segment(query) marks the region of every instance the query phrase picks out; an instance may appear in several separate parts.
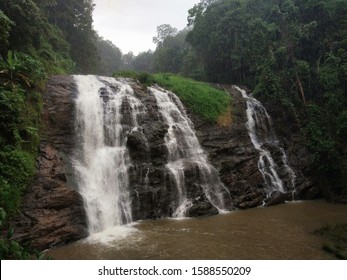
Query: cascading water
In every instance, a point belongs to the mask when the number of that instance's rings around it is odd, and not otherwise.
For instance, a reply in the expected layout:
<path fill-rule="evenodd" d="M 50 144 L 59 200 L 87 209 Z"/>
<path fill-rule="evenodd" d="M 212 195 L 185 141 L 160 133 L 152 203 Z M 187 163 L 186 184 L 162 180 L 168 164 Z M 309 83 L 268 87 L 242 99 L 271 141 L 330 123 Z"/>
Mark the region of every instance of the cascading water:
<path fill-rule="evenodd" d="M 149 144 L 146 137 L 144 127 L 148 127 L 148 113 L 140 98 L 145 98 L 134 94 L 133 90 L 125 79 L 120 79 L 92 76 L 73 76 L 77 86 L 76 109 L 76 119 L 75 123 L 77 143 L 73 161 L 79 191 L 84 198 L 86 212 L 88 220 L 89 231 L 99 242 L 99 237 L 107 242 L 114 236 L 112 229 L 132 222 L 133 205 L 140 209 L 141 203 L 146 204 L 147 192 L 156 193 L 151 181 L 151 166 L 147 161 L 143 166 L 137 162 L 134 166 L 129 158 L 134 156 L 134 151 L 128 149 L 132 144 L 128 140 L 131 134 L 132 139 L 141 139 L 149 158 L 151 157 Z M 170 184 L 171 188 L 167 190 L 164 182 L 161 191 L 165 193 L 171 206 L 164 206 L 163 216 L 170 214 L 174 217 L 184 217 L 193 206 L 195 211 L 222 211 L 232 208 L 230 194 L 220 181 L 217 170 L 210 165 L 204 152 L 200 146 L 191 123 L 179 99 L 174 94 L 152 86 L 150 99 L 157 102 L 159 119 L 168 125 L 168 130 L 163 140 L 166 146 L 167 154 L 164 162 L 167 172 L 157 169 L 158 174 L 170 174 Z M 133 186 L 135 176 L 146 176 Z M 158 209 L 149 207 L 148 209 Z"/>
<path fill-rule="evenodd" d="M 164 122 L 169 126 L 168 131 L 165 137 L 165 141 L 168 152 L 168 162 L 166 166 L 170 173 L 176 185 L 178 194 L 178 202 L 173 206 L 174 210 L 173 217 L 184 217 L 189 209 L 193 204 L 193 199 L 188 197 L 189 190 L 186 183 L 185 172 L 187 167 L 196 166 L 198 169 L 200 184 L 209 202 L 220 211 L 230 209 L 231 205 L 230 193 L 220 181 L 217 170 L 209 164 L 206 156 L 200 145 L 193 129 L 192 124 L 186 113 L 182 104 L 177 96 L 158 87 L 151 87 L 150 91 L 156 98 L 160 113 Z"/>
<path fill-rule="evenodd" d="M 239 88 L 240 87 L 234 86 L 240 92 L 247 103 L 247 126 L 250 138 L 256 150 L 260 151 L 259 152 L 258 168 L 262 175 L 266 186 L 267 197 L 268 196 L 277 191 L 282 193 L 293 192 L 295 191 L 295 182 L 296 176 L 294 172 L 288 164 L 287 157 L 283 148 L 279 147 L 279 142 L 276 138 L 273 128 L 271 119 L 266 110 L 258 100 L 247 95 L 246 91 Z M 281 155 L 276 161 L 273 155 L 275 152 Z M 285 183 L 283 180 L 284 176 L 290 179 Z"/>
<path fill-rule="evenodd" d="M 78 188 L 84 198 L 90 233 L 98 233 L 119 225 L 130 223 L 132 219 L 129 192 L 128 169 L 130 161 L 126 144 L 126 138 L 129 131 L 138 127 L 138 118 L 144 110 L 142 103 L 135 97 L 132 88 L 124 81 L 111 78 L 91 76 L 74 76 L 78 93 L 76 101 L 76 130 L 80 145 L 74 161 L 74 166 L 78 180 Z"/>

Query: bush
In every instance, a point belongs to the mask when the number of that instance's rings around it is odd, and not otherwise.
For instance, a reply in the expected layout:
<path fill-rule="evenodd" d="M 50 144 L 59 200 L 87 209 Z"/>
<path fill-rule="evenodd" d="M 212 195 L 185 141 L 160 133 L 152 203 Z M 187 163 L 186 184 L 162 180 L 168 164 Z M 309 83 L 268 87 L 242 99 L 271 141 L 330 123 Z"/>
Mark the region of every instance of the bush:
<path fill-rule="evenodd" d="M 114 74 L 113 76 L 116 77 L 121 77 L 130 78 L 134 79 L 138 81 L 142 84 L 146 86 L 149 86 L 153 84 L 154 83 L 154 79 L 152 75 L 146 72 L 137 72 L 130 70 L 124 70 L 126 71 L 121 71 Z"/>
<path fill-rule="evenodd" d="M 22 195 L 26 187 L 29 183 L 35 172 L 35 159 L 37 155 L 39 140 L 39 133 L 42 102 L 40 93 L 36 89 L 36 85 L 47 76 L 40 62 L 27 55 L 20 53 L 13 53 L 9 51 L 7 61 L 0 61 L 2 68 L 0 79 L 2 86 L 0 86 L 0 194 L 0 207 L 4 209 L 9 216 L 15 215 L 19 208 Z"/>
<path fill-rule="evenodd" d="M 19 208 L 20 203 L 22 195 L 26 187 L 29 183 L 35 172 L 35 156 L 27 152 L 16 149 L 8 146 L 3 149 L 0 153 L 0 206 L 11 216 L 16 213 Z"/>
<path fill-rule="evenodd" d="M 4 89 L 0 87 L 0 112 L 1 110 L 0 119 L 0 144 L 13 143 L 17 143 L 20 141 L 19 136 L 19 127 L 21 124 L 21 113 L 24 109 L 25 105 L 24 101 L 25 101 L 24 91 L 18 88 L 16 88 L 12 91 Z"/>
<path fill-rule="evenodd" d="M 10 33 L 11 28 L 14 24 L 13 20 L 12 22 L 0 9 L 0 56 L 7 52 L 6 51 L 6 50 L 8 46 L 8 41 Z"/>
<path fill-rule="evenodd" d="M 35 250 L 32 250 L 27 247 L 24 247 L 17 242 L 11 239 L 14 232 L 13 227 L 6 227 L 6 213 L 4 209 L 0 207 L 0 231 L 3 231 L 3 236 L 0 237 L 0 260 L 7 259 L 25 260 L 32 259 L 43 259 L 45 258 L 44 254 L 40 253 Z"/>
<path fill-rule="evenodd" d="M 4 84 L 10 84 L 13 88 L 18 83 L 22 87 L 26 88 L 30 88 L 40 81 L 46 79 L 46 72 L 41 62 L 24 53 L 8 51 L 7 57 L 7 61 L 0 61 L 0 68 L 2 68 L 0 77 Z"/>

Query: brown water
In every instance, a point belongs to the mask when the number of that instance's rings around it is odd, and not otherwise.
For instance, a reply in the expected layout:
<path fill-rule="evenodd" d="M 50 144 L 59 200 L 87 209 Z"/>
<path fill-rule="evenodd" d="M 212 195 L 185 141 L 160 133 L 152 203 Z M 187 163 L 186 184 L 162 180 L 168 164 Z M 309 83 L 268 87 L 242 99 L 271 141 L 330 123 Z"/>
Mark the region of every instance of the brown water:
<path fill-rule="evenodd" d="M 299 259 L 332 259 L 332 256 L 321 250 L 322 242 L 321 238 L 311 233 L 316 229 L 324 225 L 347 222 L 347 205 L 333 204 L 323 201 L 306 201 L 290 203 L 264 208 L 258 208 L 242 211 L 238 211 L 206 218 L 201 218 L 177 220 L 173 219 L 164 219 L 152 221 L 143 221 L 125 230 L 117 229 L 118 234 L 123 234 L 124 238 L 119 238 L 115 241 L 102 244 L 89 241 L 80 241 L 70 245 L 50 250 L 46 253 L 56 259 Z"/>

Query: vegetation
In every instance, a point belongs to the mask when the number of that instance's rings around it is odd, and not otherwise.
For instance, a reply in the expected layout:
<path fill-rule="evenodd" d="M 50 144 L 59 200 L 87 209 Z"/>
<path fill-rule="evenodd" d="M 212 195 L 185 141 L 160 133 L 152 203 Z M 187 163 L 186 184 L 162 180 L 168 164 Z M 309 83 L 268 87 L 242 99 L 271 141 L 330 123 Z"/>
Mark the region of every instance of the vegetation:
<path fill-rule="evenodd" d="M 166 23 L 158 26 L 156 35 L 153 39 L 157 46 L 154 52 L 141 53 L 138 57 L 130 53 L 123 57 L 123 69 L 154 73 L 161 72 L 168 72 L 208 82 L 247 85 L 266 106 L 274 118 L 284 120 L 290 127 L 279 126 L 279 132 L 287 135 L 294 132 L 300 134 L 311 155 L 310 175 L 321 189 L 326 197 L 333 200 L 338 196 L 347 196 L 347 148 L 345 144 L 347 133 L 347 31 L 347 0 L 322 1 L 314 0 L 266 0 L 262 1 L 248 0 L 202 0 L 188 11 L 188 27 L 180 31 Z M 168 80 L 161 78 L 157 81 L 164 86 Z M 134 63 L 138 60 L 147 61 L 144 63 Z"/>
<path fill-rule="evenodd" d="M 120 49 L 114 45 L 111 41 L 105 40 L 102 38 L 98 36 L 96 41 L 95 44 L 98 52 L 99 58 L 99 63 L 98 61 L 99 67 L 98 74 L 100 75 L 111 76 L 113 72 L 118 71 L 121 69 L 122 65 L 122 53 Z"/>
<path fill-rule="evenodd" d="M 157 36 L 153 37 L 153 40 L 157 45 L 155 52 L 150 51 L 142 52 L 136 56 L 131 52 L 122 56 L 122 61 L 121 70 L 131 70 L 139 72 L 160 73 L 167 73 L 180 74 L 187 77 L 199 80 L 202 80 L 204 71 L 203 67 L 199 60 L 196 52 L 186 40 L 187 34 L 189 33 L 189 29 L 187 28 L 180 31 L 168 24 L 163 24 L 157 27 Z"/>
<path fill-rule="evenodd" d="M 46 73 L 42 63 L 25 54 L 8 51 L 7 59 L 4 61 L 0 61 L 1 72 L 0 73 L 0 129 L 0 208 L 1 220 L 0 229 L 4 230 L 7 234 L 4 238 L 0 238 L 0 258 L 9 258 L 24 259 L 31 258 L 31 253 L 16 242 L 10 240 L 13 230 L 7 226 L 6 216 L 10 218 L 17 213 L 20 205 L 22 195 L 26 187 L 31 180 L 35 172 L 35 165 L 37 154 L 37 149 L 39 142 L 39 135 L 41 111 L 42 104 L 39 86 L 42 80 L 46 77 Z"/>
<path fill-rule="evenodd" d="M 41 97 L 38 91 L 40 82 L 46 77 L 46 73 L 41 63 L 29 56 L 22 53 L 13 53 L 9 51 L 6 61 L 0 61 L 0 65 L 2 70 L 0 74 L 0 108 L 1 110 L 0 121 L 0 191 L 1 195 L 0 202 L 1 207 L 10 215 L 14 214 L 17 210 L 19 206 L 21 195 L 33 175 L 35 171 L 35 161 L 39 139 L 40 118 L 41 104 Z"/>
<path fill-rule="evenodd" d="M 69 51 L 71 59 L 74 61 L 78 72 L 83 74 L 96 73 L 98 69 L 98 60 L 97 49 L 94 42 L 97 41 L 96 34 L 92 26 L 93 22 L 92 15 L 94 5 L 92 0 L 72 0 L 68 1 L 64 0 L 34 0 L 42 10 L 51 26 L 57 27 L 63 33 L 63 37 L 69 43 Z"/>
<path fill-rule="evenodd" d="M 180 31 L 166 24 L 159 26 L 154 40 L 158 45 L 152 56 L 152 65 L 149 69 L 153 72 L 169 72 L 209 82 L 247 85 L 271 112 L 272 116 L 284 120 L 301 135 L 311 154 L 311 176 L 321 188 L 327 198 L 332 199 L 336 196 L 347 196 L 347 148 L 345 144 L 347 133 L 347 39 L 347 0 L 324 1 L 310 0 L 301 1 L 297 0 L 202 0 L 188 11 L 188 27 Z M 161 78 L 159 82 L 165 84 L 165 80 Z M 279 129 L 289 130 L 283 126 Z"/>
<path fill-rule="evenodd" d="M 222 118 L 225 118 L 225 115 L 231 115 L 231 98 L 229 94 L 223 91 L 217 89 L 205 83 L 196 81 L 191 79 L 169 73 L 159 74 L 151 74 L 144 72 L 137 72 L 129 70 L 127 71 L 121 71 L 113 75 L 116 77 L 123 77 L 132 78 L 139 81 L 141 83 L 146 86 L 150 86 L 156 84 L 175 93 L 186 106 L 191 111 L 199 115 L 209 122 L 216 122 L 222 125 Z"/>
<path fill-rule="evenodd" d="M 10 25 L 7 25 L 8 35 L 6 46 L 2 47 L 1 57 L 6 57 L 7 51 L 9 50 L 21 52 L 29 55 L 43 64 L 48 73 L 65 73 L 73 70 L 74 66 L 69 53 L 69 46 L 62 33 L 56 26 L 49 24 L 47 17 L 45 15 L 45 11 L 33 0 L 24 1 L 18 0 L 5 0 L 0 2 L 0 9 L 10 21 Z"/>
<path fill-rule="evenodd" d="M 34 176 L 39 139 L 41 111 L 42 105 L 41 94 L 47 74 L 59 74 L 70 73 L 78 71 L 84 73 L 97 71 L 95 39 L 95 33 L 92 27 L 92 14 L 93 6 L 91 0 L 74 0 L 70 1 L 58 0 L 1 0 L 0 5 L 0 146 L 0 228 L 3 236 L 0 240 L 0 258 L 16 258 L 23 259 L 32 258 L 33 252 L 10 240 L 14 230 L 9 227 L 8 220 L 18 212 L 23 192 Z"/>
<path fill-rule="evenodd" d="M 115 77 L 121 77 L 130 78 L 134 79 L 138 81 L 145 86 L 151 86 L 155 81 L 154 82 L 154 77 L 150 74 L 146 72 L 138 72 L 131 70 L 123 70 L 125 71 L 121 71 L 114 74 Z"/>
<path fill-rule="evenodd" d="M 38 259 L 42 259 L 46 258 L 45 255 L 35 250 L 31 250 L 29 246 L 24 246 L 24 247 L 17 242 L 11 239 L 14 232 L 13 228 L 8 228 L 6 225 L 6 212 L 0 207 L 0 230 L 5 229 L 6 233 L 0 240 L 0 259 L 10 259 L 21 260 Z"/>
<path fill-rule="evenodd" d="M 231 98 L 229 94 L 223 91 L 214 88 L 205 83 L 196 81 L 179 76 L 170 74 L 153 74 L 155 82 L 159 85 L 172 91 L 177 94 L 183 103 L 193 112 L 198 114 L 208 121 L 217 122 L 219 117 L 227 113 L 230 108 Z"/>
<path fill-rule="evenodd" d="M 340 259 L 347 259 L 347 224 L 338 224 L 334 226 L 325 226 L 315 231 L 315 234 L 322 236 L 325 241 L 324 240 L 323 246 L 322 246 L 324 250 L 332 254 L 336 257 Z"/>

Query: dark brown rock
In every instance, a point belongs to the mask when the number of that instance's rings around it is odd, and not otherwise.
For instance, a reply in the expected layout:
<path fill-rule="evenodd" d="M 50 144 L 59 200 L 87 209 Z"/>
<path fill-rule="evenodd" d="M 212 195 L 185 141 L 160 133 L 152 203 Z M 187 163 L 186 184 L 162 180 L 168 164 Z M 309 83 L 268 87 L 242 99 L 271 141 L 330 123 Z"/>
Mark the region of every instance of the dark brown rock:
<path fill-rule="evenodd" d="M 293 194 L 291 193 L 285 193 L 277 192 L 273 192 L 269 197 L 264 200 L 264 204 L 267 206 L 270 206 L 279 204 L 284 203 L 284 202 L 293 200 Z"/>
<path fill-rule="evenodd" d="M 217 208 L 216 208 L 206 199 L 205 198 L 203 202 L 195 203 L 189 208 L 186 214 L 189 217 L 196 217 L 207 216 L 216 215 L 219 213 Z"/>
<path fill-rule="evenodd" d="M 232 97 L 231 123 L 227 125 L 217 125 L 209 123 L 192 113 L 190 113 L 190 117 L 194 123 L 197 135 L 202 146 L 208 154 L 210 162 L 219 170 L 220 177 L 225 186 L 229 189 L 235 206 L 243 209 L 262 205 L 266 201 L 271 205 L 282 202 L 286 199 L 288 195 L 284 195 L 277 199 L 266 200 L 265 186 L 263 177 L 258 168 L 259 152 L 256 150 L 251 142 L 246 126 L 247 119 L 246 112 L 247 105 L 240 93 L 231 86 L 218 86 L 230 93 Z M 284 149 L 287 151 L 289 163 L 296 173 L 296 187 L 295 198 L 300 199 L 305 198 L 305 193 L 312 188 L 312 184 L 305 174 L 309 166 L 307 149 L 302 144 L 302 140 L 297 134 L 292 135 L 288 131 L 286 135 L 280 134 L 280 141 L 284 143 Z M 294 129 L 291 125 L 288 129 Z M 284 120 L 280 118 L 279 123 Z M 274 151 L 275 155 L 279 152 Z M 290 137 L 289 141 L 286 137 Z"/>
<path fill-rule="evenodd" d="M 20 214 L 14 219 L 13 224 L 15 231 L 13 238 L 23 243 L 29 243 L 34 248 L 43 250 L 53 246 L 66 244 L 73 241 L 86 237 L 88 235 L 87 230 L 86 216 L 81 195 L 72 187 L 72 175 L 69 170 L 71 153 L 72 153 L 74 142 L 74 124 L 73 115 L 74 105 L 72 97 L 75 91 L 75 87 L 71 76 L 56 76 L 50 78 L 47 84 L 47 90 L 44 94 L 43 121 L 44 125 L 37 164 L 37 174 L 35 179 L 24 195 Z"/>
<path fill-rule="evenodd" d="M 204 121 L 199 117 L 192 113 L 189 114 L 195 126 L 196 133 L 202 146 L 208 155 L 209 160 L 213 166 L 218 169 L 221 180 L 230 192 L 235 207 L 244 208 L 255 207 L 261 205 L 265 197 L 263 192 L 257 189 L 264 189 L 263 182 L 263 178 L 257 167 L 259 155 L 250 140 L 246 126 L 247 117 L 245 112 L 246 108 L 246 103 L 237 91 L 231 87 L 225 88 L 224 89 L 228 90 L 232 96 L 232 103 L 231 122 L 227 124 L 219 125 L 214 124 Z"/>
<path fill-rule="evenodd" d="M 16 230 L 13 238 L 25 243 L 30 243 L 32 247 L 41 250 L 57 245 L 61 245 L 78 240 L 87 236 L 85 215 L 82 198 L 77 192 L 73 190 L 64 183 L 57 180 L 51 180 L 47 178 L 41 178 L 36 180 L 33 184 L 27 191 L 25 195 L 21 213 L 16 222 L 15 226 Z"/>
<path fill-rule="evenodd" d="M 294 115 L 286 110 L 283 110 L 284 107 L 278 106 L 277 102 L 269 100 L 264 100 L 263 104 L 272 118 L 275 131 L 277 136 L 280 140 L 283 147 L 287 154 L 289 164 L 295 172 L 297 176 L 296 181 L 296 189 L 294 195 L 295 199 L 314 199 L 323 197 L 322 190 L 316 188 L 318 182 L 314 182 L 314 179 L 309 176 L 312 174 L 310 159 L 310 153 L 306 144 L 307 140 L 302 132 L 302 127 L 296 119 Z"/>
<path fill-rule="evenodd" d="M 65 153 L 71 153 L 74 146 L 74 105 L 73 98 L 76 93 L 76 87 L 71 76 L 52 76 L 48 81 L 46 90 L 43 96 L 43 112 L 42 119 L 43 123 L 42 142 L 53 143 L 56 149 Z"/>

